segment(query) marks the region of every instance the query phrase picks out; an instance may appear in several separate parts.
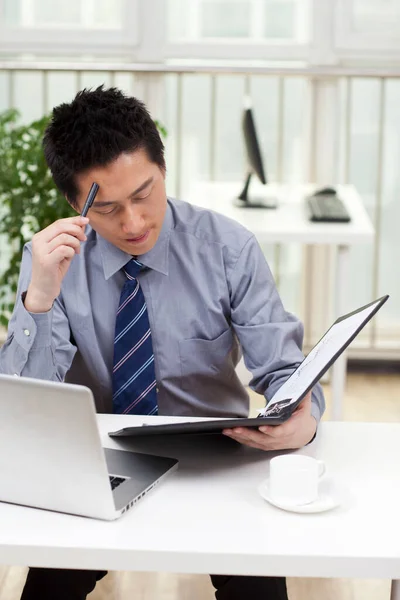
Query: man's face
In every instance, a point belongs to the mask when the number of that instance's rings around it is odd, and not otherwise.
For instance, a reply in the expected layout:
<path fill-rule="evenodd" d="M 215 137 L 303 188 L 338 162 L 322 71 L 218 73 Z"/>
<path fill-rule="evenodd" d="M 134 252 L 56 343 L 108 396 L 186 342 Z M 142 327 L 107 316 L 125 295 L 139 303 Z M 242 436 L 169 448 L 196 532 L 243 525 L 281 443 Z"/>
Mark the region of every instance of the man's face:
<path fill-rule="evenodd" d="M 140 255 L 146 253 L 154 247 L 161 231 L 167 204 L 165 185 L 165 175 L 158 165 L 150 161 L 144 150 L 139 150 L 132 153 L 121 154 L 116 160 L 106 166 L 94 168 L 77 176 L 77 183 L 79 191 L 77 198 L 78 210 L 81 212 L 92 183 L 95 182 L 100 186 L 93 204 L 88 213 L 90 224 L 97 233 L 117 247 L 131 255 Z"/>

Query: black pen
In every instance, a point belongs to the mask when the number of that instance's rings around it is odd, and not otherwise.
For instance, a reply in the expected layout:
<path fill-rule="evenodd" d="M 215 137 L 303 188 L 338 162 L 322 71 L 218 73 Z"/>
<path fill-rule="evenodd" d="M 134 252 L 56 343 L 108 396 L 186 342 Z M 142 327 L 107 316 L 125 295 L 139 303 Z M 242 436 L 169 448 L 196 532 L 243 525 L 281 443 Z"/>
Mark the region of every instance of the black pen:
<path fill-rule="evenodd" d="M 97 194 L 99 187 L 98 183 L 93 182 L 84 205 L 81 215 L 82 217 L 86 217 L 88 211 L 92 205 Z"/>

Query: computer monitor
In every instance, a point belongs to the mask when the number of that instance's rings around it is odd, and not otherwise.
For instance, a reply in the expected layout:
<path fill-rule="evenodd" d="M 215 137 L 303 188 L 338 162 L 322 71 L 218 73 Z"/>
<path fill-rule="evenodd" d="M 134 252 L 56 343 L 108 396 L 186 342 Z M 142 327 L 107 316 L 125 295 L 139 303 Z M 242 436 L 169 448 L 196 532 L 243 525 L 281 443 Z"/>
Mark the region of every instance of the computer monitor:
<path fill-rule="evenodd" d="M 242 119 L 242 129 L 246 152 L 247 160 L 247 168 L 245 184 L 240 194 L 235 200 L 235 204 L 240 207 L 247 208 L 277 208 L 277 199 L 275 194 L 271 194 L 272 190 L 267 187 L 267 179 L 259 143 L 257 137 L 254 116 L 249 98 L 246 98 Z M 248 192 L 253 174 L 256 174 L 259 180 L 265 187 L 260 190 L 261 193 L 257 197 Z"/>

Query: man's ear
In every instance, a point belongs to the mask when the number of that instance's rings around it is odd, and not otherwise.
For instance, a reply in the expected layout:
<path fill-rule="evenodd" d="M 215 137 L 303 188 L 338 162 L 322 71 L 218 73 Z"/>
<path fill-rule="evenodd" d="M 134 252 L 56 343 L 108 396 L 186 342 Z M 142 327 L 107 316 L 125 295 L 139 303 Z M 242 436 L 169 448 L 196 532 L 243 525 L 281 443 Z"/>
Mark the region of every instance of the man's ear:
<path fill-rule="evenodd" d="M 67 202 L 76 213 L 79 214 L 79 211 L 77 206 L 69 200 L 68 196 L 65 195 L 65 198 Z"/>

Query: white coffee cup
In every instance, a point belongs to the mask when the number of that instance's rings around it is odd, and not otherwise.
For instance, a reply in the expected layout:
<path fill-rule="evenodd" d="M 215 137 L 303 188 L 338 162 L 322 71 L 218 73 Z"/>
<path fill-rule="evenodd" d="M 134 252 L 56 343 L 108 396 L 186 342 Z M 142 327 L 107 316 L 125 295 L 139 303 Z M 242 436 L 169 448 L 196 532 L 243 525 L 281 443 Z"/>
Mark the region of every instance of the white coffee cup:
<path fill-rule="evenodd" d="M 319 479 L 324 474 L 326 469 L 324 462 L 308 456 L 298 455 L 281 455 L 271 459 L 270 464 L 269 493 L 272 499 L 281 503 L 297 506 L 309 504 L 317 500 L 318 496 Z"/>

